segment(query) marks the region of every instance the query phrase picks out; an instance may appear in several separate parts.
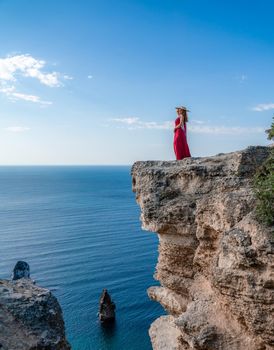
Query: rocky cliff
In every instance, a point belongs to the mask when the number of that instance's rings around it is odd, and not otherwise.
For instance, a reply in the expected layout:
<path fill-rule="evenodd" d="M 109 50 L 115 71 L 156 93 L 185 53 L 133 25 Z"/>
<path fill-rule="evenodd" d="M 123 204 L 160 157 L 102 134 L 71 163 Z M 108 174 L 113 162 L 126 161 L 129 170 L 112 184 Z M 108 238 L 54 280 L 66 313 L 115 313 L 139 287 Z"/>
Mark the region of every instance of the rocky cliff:
<path fill-rule="evenodd" d="M 5 280 L 0 280 L 0 349 L 7 350 L 70 350 L 70 346 L 65 337 L 64 323 L 61 308 L 57 300 L 49 290 L 36 286 L 30 278 L 21 278 L 13 281 Z"/>
<path fill-rule="evenodd" d="M 142 228 L 159 234 L 159 257 L 154 278 L 160 281 L 161 286 L 149 287 L 148 292 L 151 299 L 161 303 L 168 313 L 154 321 L 149 331 L 154 350 L 216 349 L 225 350 L 265 350 L 274 349 L 274 253 L 273 228 L 264 227 L 256 219 L 254 213 L 255 198 L 252 189 L 252 177 L 258 166 L 265 160 L 269 153 L 269 147 L 250 147 L 245 150 L 227 154 L 220 154 L 213 157 L 197 158 L 187 158 L 181 161 L 152 161 L 136 162 L 132 168 L 132 186 L 141 209 Z"/>

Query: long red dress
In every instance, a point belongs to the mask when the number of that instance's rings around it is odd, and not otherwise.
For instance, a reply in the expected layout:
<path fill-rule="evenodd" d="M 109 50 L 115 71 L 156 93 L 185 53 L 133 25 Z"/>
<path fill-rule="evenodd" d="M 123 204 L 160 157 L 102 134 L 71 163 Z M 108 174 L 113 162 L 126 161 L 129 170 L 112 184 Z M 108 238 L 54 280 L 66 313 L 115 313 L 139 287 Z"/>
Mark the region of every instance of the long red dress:
<path fill-rule="evenodd" d="M 180 160 L 187 157 L 191 157 L 188 145 L 186 135 L 187 137 L 187 132 L 186 123 L 184 123 L 184 129 L 183 131 L 182 127 L 178 128 L 174 131 L 174 141 L 173 146 L 174 144 L 174 150 L 176 157 L 177 160 Z M 175 126 L 177 126 L 180 122 L 180 117 L 177 117 L 175 121 Z"/>

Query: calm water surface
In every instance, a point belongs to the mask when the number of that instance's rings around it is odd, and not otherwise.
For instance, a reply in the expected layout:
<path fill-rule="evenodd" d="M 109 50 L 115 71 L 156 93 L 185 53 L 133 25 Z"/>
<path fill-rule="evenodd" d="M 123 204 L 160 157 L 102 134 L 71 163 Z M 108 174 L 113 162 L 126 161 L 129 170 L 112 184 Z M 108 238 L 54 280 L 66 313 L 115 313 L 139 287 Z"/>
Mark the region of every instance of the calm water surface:
<path fill-rule="evenodd" d="M 61 304 L 65 318 L 67 336 L 74 350 L 151 350 L 148 334 L 149 325 L 160 315 L 164 313 L 161 307 L 148 299 L 146 292 L 147 287 L 158 283 L 152 278 L 157 260 L 157 235 L 142 231 L 140 227 L 139 212 L 131 186 L 130 167 L 99 166 L 81 167 L 33 167 L 0 167 L 0 278 L 9 278 L 12 270 L 17 260 L 25 260 L 30 264 L 32 277 L 40 285 L 51 289 Z M 108 289 L 117 306 L 117 320 L 113 329 L 103 329 L 97 321 L 98 301 L 103 287 Z"/>

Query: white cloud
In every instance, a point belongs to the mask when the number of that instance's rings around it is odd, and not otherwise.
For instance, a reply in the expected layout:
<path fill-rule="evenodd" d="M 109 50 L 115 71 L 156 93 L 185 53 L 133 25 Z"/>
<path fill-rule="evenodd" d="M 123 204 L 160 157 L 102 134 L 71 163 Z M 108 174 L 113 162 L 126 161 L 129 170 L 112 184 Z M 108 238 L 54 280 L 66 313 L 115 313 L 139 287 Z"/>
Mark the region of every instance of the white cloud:
<path fill-rule="evenodd" d="M 197 124 L 204 124 L 205 122 L 201 120 L 196 120 L 194 119 L 193 118 L 192 123 Z"/>
<path fill-rule="evenodd" d="M 38 60 L 31 56 L 32 55 L 24 54 L 22 55 L 8 56 L 8 57 L 0 59 L 0 80 L 11 81 L 17 81 L 17 76 L 21 75 L 25 77 L 30 77 L 38 79 L 41 83 L 50 87 L 60 86 L 62 82 L 58 79 L 60 74 L 56 72 L 45 73 L 40 70 L 45 66 L 46 62 L 43 60 Z"/>
<path fill-rule="evenodd" d="M 49 105 L 53 103 L 49 101 L 45 101 L 41 100 L 39 96 L 27 94 L 16 92 L 15 88 L 14 86 L 10 86 L 8 87 L 0 88 L 0 92 L 1 92 L 6 95 L 9 99 L 14 100 L 23 100 L 44 105 Z"/>
<path fill-rule="evenodd" d="M 92 79 L 94 77 L 92 75 L 88 75 L 87 77 L 88 79 Z"/>
<path fill-rule="evenodd" d="M 136 124 L 139 122 L 139 118 L 135 117 L 130 117 L 126 118 L 117 118 L 109 119 L 116 122 L 119 122 L 124 123 L 129 125 Z"/>
<path fill-rule="evenodd" d="M 237 135 L 241 134 L 250 133 L 263 133 L 265 128 L 259 127 L 248 127 L 228 126 L 230 127 L 224 126 L 219 126 L 205 125 L 203 121 L 197 120 L 193 122 L 188 123 L 187 128 L 189 132 L 193 133 L 214 134 L 219 135 L 217 134 Z M 153 121 L 143 121 L 136 117 L 130 117 L 128 118 L 114 118 L 110 120 L 115 122 L 119 124 L 121 129 L 121 125 L 125 125 L 123 127 L 130 130 L 139 129 L 146 129 L 169 130 L 174 130 L 174 121 L 155 122 Z"/>
<path fill-rule="evenodd" d="M 16 85 L 19 80 L 22 86 L 22 78 L 33 78 L 39 81 L 43 85 L 50 87 L 58 87 L 63 86 L 62 80 L 70 80 L 74 78 L 67 74 L 63 75 L 60 73 L 55 71 L 49 72 L 45 72 L 46 61 L 35 58 L 28 54 L 23 54 L 19 55 L 16 55 L 0 58 L 0 91 L 10 99 L 15 100 L 23 100 L 46 105 L 53 104 L 48 101 L 43 101 L 40 97 L 33 94 L 28 94 L 16 91 Z"/>
<path fill-rule="evenodd" d="M 127 125 L 128 130 L 129 129 L 171 129 L 173 124 L 171 121 L 165 121 L 161 123 L 156 122 L 152 121 L 143 121 L 136 117 L 129 117 L 127 118 L 114 118 L 109 120 L 111 120 L 118 123 Z"/>
<path fill-rule="evenodd" d="M 9 127 L 3 128 L 6 130 L 11 132 L 18 133 L 28 131 L 31 129 L 29 127 L 19 126 L 11 126 Z"/>
<path fill-rule="evenodd" d="M 233 135 L 237 134 L 237 135 L 241 134 L 252 133 L 262 133 L 264 132 L 264 128 L 260 127 L 240 127 L 236 126 L 232 127 L 222 126 L 210 126 L 202 125 L 204 126 L 192 125 L 190 124 L 188 128 L 189 131 L 194 133 L 213 134 L 222 134 Z"/>
<path fill-rule="evenodd" d="M 270 103 L 266 104 L 259 104 L 251 109 L 254 111 L 257 111 L 262 112 L 260 111 L 265 111 L 269 110 L 274 109 L 274 103 Z"/>
<path fill-rule="evenodd" d="M 62 77 L 66 80 L 72 80 L 75 79 L 71 76 L 66 74 Z"/>

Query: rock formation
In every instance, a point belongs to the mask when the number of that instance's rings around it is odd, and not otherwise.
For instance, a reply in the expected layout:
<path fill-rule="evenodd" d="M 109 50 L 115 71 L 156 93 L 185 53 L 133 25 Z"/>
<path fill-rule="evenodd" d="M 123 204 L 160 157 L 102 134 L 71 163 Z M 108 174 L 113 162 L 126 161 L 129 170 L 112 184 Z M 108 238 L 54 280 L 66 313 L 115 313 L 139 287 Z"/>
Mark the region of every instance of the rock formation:
<path fill-rule="evenodd" d="M 18 261 L 15 266 L 13 271 L 12 278 L 14 280 L 16 280 L 22 278 L 30 278 L 30 268 L 28 263 L 23 261 Z"/>
<path fill-rule="evenodd" d="M 99 302 L 99 318 L 102 323 L 104 323 L 113 322 L 115 319 L 115 309 L 116 307 L 114 302 L 112 301 L 110 296 L 106 289 L 103 289 Z"/>
<path fill-rule="evenodd" d="M 39 287 L 33 283 L 30 278 L 22 278 L 11 281 L 7 280 L 0 280 L 0 350 L 69 350 L 71 348 L 65 337 L 65 331 L 61 308 L 57 300 L 49 290 Z M 20 272 L 23 269 L 19 268 Z"/>
<path fill-rule="evenodd" d="M 154 350 L 185 350 L 189 349 L 206 350 L 214 349 L 223 350 L 274 350 L 274 251 L 273 228 L 265 227 L 257 221 L 254 212 L 255 200 L 252 188 L 252 176 L 269 154 L 269 147 L 250 147 L 242 151 L 202 158 L 189 158 L 179 161 L 152 161 L 136 162 L 132 168 L 132 186 L 141 209 L 142 228 L 159 234 L 159 257 L 154 278 L 160 281 L 161 286 L 149 287 L 148 292 L 151 299 L 161 303 L 168 313 L 154 321 L 150 328 L 149 332 Z"/>

